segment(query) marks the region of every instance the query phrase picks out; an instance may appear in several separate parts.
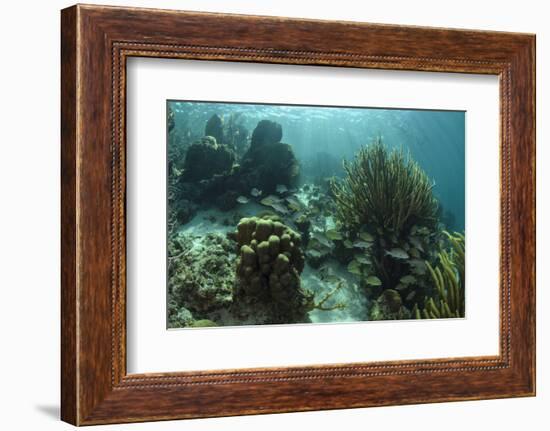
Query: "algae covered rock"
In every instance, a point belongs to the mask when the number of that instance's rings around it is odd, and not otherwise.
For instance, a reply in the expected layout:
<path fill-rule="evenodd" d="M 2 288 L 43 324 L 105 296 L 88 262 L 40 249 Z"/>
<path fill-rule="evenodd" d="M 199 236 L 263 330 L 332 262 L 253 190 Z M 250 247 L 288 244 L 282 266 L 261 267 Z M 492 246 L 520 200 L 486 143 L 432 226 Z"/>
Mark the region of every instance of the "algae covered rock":
<path fill-rule="evenodd" d="M 176 200 L 172 205 L 177 221 L 181 224 L 185 224 L 191 220 L 195 215 L 197 211 L 198 206 L 190 200 L 184 199 Z"/>
<path fill-rule="evenodd" d="M 215 138 L 217 143 L 220 144 L 224 143 L 224 139 L 223 122 L 222 118 L 219 115 L 215 114 L 207 121 L 205 128 L 205 133 L 204 131 L 205 136 L 210 136 Z"/>
<path fill-rule="evenodd" d="M 248 189 L 255 187 L 261 190 L 265 193 L 274 193 L 278 185 L 284 185 L 290 187 L 295 185 L 300 171 L 299 163 L 295 156 L 291 145 L 279 141 L 282 136 L 282 130 L 279 124 L 266 120 L 262 120 L 258 124 L 252 135 L 252 139 L 250 148 L 244 155 L 241 164 L 240 174 Z"/>
<path fill-rule="evenodd" d="M 234 152 L 224 145 L 218 144 L 216 138 L 209 136 L 205 136 L 200 140 L 192 144 L 187 151 L 183 167 L 182 180 L 187 182 L 198 181 L 211 178 L 215 175 L 230 172 L 235 160 L 235 156 Z"/>
<path fill-rule="evenodd" d="M 199 319 L 201 320 L 196 320 L 192 322 L 189 326 L 195 328 L 215 327 L 218 326 L 215 322 L 209 319 Z"/>
<path fill-rule="evenodd" d="M 251 141 L 251 148 L 255 149 L 258 147 L 268 144 L 274 144 L 280 142 L 282 138 L 282 129 L 281 125 L 275 122 L 268 120 L 261 120 L 257 125 L 252 134 Z"/>
<path fill-rule="evenodd" d="M 169 302 L 168 307 L 169 314 L 168 327 L 170 328 L 174 328 L 189 327 L 194 323 L 194 319 L 190 311 L 184 307 L 178 307 L 175 302 Z"/>
<path fill-rule="evenodd" d="M 311 293 L 301 288 L 300 275 L 304 267 L 304 256 L 300 247 L 301 243 L 301 235 L 280 222 L 254 217 L 241 219 L 237 227 L 237 231 L 233 236 L 238 244 L 239 254 L 236 270 L 238 281 L 235 286 L 234 301 L 241 310 L 254 303 L 263 305 L 257 308 L 267 315 L 267 323 L 309 322 L 307 313 L 310 309 L 311 299 Z M 255 307 L 249 307 L 251 311 Z"/>
<path fill-rule="evenodd" d="M 172 109 L 169 109 L 168 112 L 168 116 L 167 120 L 168 130 L 170 132 L 174 129 L 175 125 L 175 118 L 174 113 Z"/>
<path fill-rule="evenodd" d="M 215 312 L 227 308 L 231 305 L 233 286 L 235 279 L 234 260 L 235 262 L 234 244 L 221 233 L 212 233 L 202 236 L 184 235 L 180 234 L 170 238 L 168 250 L 168 286 L 169 306 L 168 314 L 169 326 L 174 327 L 191 326 L 195 320 L 211 319 Z"/>
<path fill-rule="evenodd" d="M 369 313 L 369 320 L 395 320 L 408 319 L 412 317 L 410 311 L 404 306 L 400 295 L 395 289 L 386 289 L 381 294 L 372 304 Z"/>

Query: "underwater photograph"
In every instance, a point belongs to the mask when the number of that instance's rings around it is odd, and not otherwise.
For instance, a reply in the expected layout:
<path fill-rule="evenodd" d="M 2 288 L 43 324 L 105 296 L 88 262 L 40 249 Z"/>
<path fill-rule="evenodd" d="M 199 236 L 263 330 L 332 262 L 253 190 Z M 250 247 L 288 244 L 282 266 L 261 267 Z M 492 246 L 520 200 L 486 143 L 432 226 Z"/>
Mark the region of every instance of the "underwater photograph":
<path fill-rule="evenodd" d="M 308 324 L 396 320 L 465 318 L 465 111 L 456 111 L 167 100 L 167 325 L 169 329 L 277 324 Z"/>

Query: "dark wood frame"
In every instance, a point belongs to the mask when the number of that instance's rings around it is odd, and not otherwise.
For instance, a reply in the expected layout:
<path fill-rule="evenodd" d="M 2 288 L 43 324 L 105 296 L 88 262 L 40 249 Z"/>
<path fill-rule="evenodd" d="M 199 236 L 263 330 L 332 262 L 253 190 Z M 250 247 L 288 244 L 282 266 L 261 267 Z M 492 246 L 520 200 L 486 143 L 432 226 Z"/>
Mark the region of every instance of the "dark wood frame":
<path fill-rule="evenodd" d="M 262 17 L 77 5 L 62 11 L 61 43 L 62 47 L 62 232 L 61 419 L 77 425 L 359 407 L 535 395 L 535 35 Z M 428 71 L 492 74 L 500 77 L 501 158 L 500 351 L 498 356 L 300 367 L 126 375 L 125 328 L 125 63 L 129 56 L 136 56 Z"/>

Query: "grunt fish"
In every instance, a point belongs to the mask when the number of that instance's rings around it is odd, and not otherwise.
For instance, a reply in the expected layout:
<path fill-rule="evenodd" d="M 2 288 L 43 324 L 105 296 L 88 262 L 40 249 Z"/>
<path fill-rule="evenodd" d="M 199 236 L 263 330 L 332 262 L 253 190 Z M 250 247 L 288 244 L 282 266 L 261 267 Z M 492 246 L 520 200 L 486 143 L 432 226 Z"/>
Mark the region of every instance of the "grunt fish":
<path fill-rule="evenodd" d="M 328 248 L 331 248 L 333 244 L 332 243 L 329 239 L 320 232 L 315 231 L 310 234 L 311 238 L 316 240 L 317 241 L 322 245 Z"/>
<path fill-rule="evenodd" d="M 406 300 L 409 301 L 413 299 L 416 293 L 416 291 L 412 290 L 414 291 L 412 291 L 407 295 Z"/>
<path fill-rule="evenodd" d="M 382 283 L 380 279 L 377 277 L 372 275 L 368 277 L 367 276 L 366 283 L 369 285 L 374 286 L 378 286 L 382 285 Z"/>
<path fill-rule="evenodd" d="M 363 240 L 367 242 L 372 242 L 374 241 L 374 237 L 369 233 L 367 232 L 361 232 L 360 234 L 359 232 L 359 237 Z"/>
<path fill-rule="evenodd" d="M 372 243 L 364 241 L 360 241 L 358 240 L 353 243 L 353 245 L 354 247 L 366 249 L 366 248 L 370 248 L 372 245 Z"/>
<path fill-rule="evenodd" d="M 281 201 L 282 200 L 278 197 L 273 195 L 269 195 L 261 200 L 260 203 L 263 205 L 267 206 L 271 206 L 275 203 L 280 203 Z"/>
<path fill-rule="evenodd" d="M 366 256 L 362 255 L 356 255 L 355 258 L 359 263 L 367 265 L 371 264 L 371 262 Z"/>
<path fill-rule="evenodd" d="M 276 187 L 276 192 L 279 193 L 285 193 L 289 190 L 288 189 L 284 184 L 278 184 Z"/>
<path fill-rule="evenodd" d="M 288 214 L 289 212 L 288 208 L 287 208 L 283 205 L 281 203 L 275 202 L 270 205 L 270 206 L 278 212 L 282 213 L 283 214 Z"/>
<path fill-rule="evenodd" d="M 405 251 L 403 249 L 397 248 L 393 248 L 393 249 L 385 251 L 385 254 L 395 258 L 398 259 L 407 259 L 409 258 L 409 254 Z"/>
<path fill-rule="evenodd" d="M 400 278 L 400 282 L 404 284 L 411 284 L 416 282 L 416 278 L 412 275 L 407 275 Z"/>
<path fill-rule="evenodd" d="M 348 265 L 347 269 L 348 269 L 349 272 L 353 274 L 360 275 L 362 274 L 360 264 L 356 260 L 352 260 Z"/>
<path fill-rule="evenodd" d="M 331 240 L 342 240 L 343 238 L 341 234 L 341 233 L 334 229 L 330 229 L 325 232 L 325 233 L 327 237 Z"/>
<path fill-rule="evenodd" d="M 410 244 L 420 251 L 423 252 L 424 252 L 424 250 L 421 242 L 417 237 L 411 236 L 410 235 L 409 240 Z"/>

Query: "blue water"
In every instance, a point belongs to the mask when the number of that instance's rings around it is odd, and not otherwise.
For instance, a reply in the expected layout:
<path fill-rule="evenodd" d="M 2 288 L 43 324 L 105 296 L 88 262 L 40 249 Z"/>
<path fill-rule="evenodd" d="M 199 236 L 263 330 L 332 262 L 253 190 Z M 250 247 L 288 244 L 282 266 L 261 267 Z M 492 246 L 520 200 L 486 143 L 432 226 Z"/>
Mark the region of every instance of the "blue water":
<path fill-rule="evenodd" d="M 365 108 L 325 107 L 283 105 L 168 101 L 169 108 L 174 112 L 176 125 L 181 127 L 180 133 L 188 133 L 190 140 L 201 137 L 204 131 L 204 125 L 213 114 L 223 114 L 225 119 L 232 115 L 251 132 L 260 120 L 270 120 L 281 124 L 283 132 L 282 142 L 290 144 L 302 167 L 302 177 L 316 174 L 320 165 L 319 160 L 330 159 L 331 172 L 335 160 L 339 165 L 344 158 L 350 160 L 361 146 L 368 144 L 376 137 L 381 136 L 385 146 L 406 149 L 435 183 L 434 192 L 442 208 L 442 220 L 449 230 L 463 231 L 465 227 L 465 112 L 459 111 Z"/>

